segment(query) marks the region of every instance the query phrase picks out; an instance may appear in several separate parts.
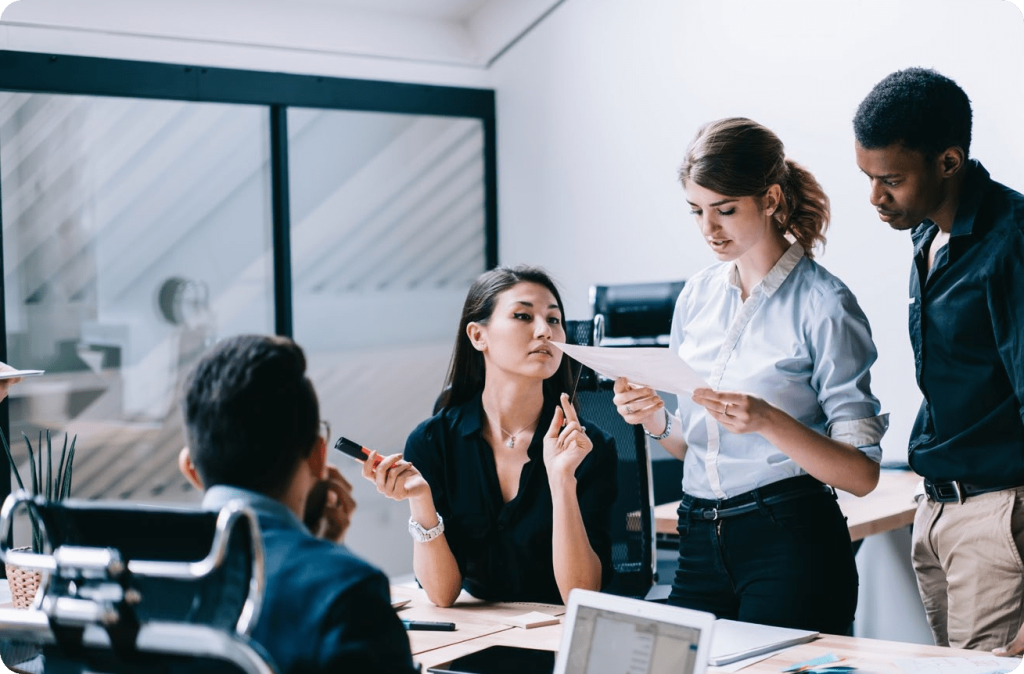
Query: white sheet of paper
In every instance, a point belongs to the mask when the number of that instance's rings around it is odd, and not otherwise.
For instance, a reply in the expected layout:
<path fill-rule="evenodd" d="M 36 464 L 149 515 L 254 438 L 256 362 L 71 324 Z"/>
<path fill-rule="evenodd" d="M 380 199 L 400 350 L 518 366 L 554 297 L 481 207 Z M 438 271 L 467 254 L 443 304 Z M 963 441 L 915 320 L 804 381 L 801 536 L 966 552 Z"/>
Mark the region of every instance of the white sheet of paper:
<path fill-rule="evenodd" d="M 658 390 L 688 396 L 697 388 L 709 388 L 708 384 L 684 361 L 670 349 L 658 347 L 592 347 L 550 342 L 569 356 L 605 376 L 613 379 L 625 377 L 635 384 L 642 384 Z"/>
<path fill-rule="evenodd" d="M 9 371 L 0 371 L 0 380 L 8 379 L 18 377 L 38 376 L 43 374 L 45 370 L 13 370 Z"/>

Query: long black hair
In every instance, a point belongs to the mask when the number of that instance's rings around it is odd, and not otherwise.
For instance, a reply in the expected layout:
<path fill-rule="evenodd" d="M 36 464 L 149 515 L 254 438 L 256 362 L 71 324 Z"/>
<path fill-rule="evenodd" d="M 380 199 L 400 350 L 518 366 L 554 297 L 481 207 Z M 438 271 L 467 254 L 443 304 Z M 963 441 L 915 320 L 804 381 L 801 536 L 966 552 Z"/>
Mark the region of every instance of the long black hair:
<path fill-rule="evenodd" d="M 563 303 L 558 290 L 550 276 L 542 268 L 520 265 L 513 267 L 501 266 L 486 272 L 477 278 L 469 290 L 464 304 L 452 357 L 444 387 L 435 405 L 435 413 L 445 407 L 461 404 L 471 399 L 484 389 L 485 375 L 484 355 L 471 344 L 466 328 L 470 323 L 487 324 L 494 312 L 497 296 L 521 282 L 534 283 L 544 287 L 552 293 L 564 320 L 565 313 Z M 558 369 L 554 375 L 545 380 L 543 385 L 545 397 L 556 397 L 562 393 L 570 391 L 572 381 L 568 356 L 563 356 Z"/>

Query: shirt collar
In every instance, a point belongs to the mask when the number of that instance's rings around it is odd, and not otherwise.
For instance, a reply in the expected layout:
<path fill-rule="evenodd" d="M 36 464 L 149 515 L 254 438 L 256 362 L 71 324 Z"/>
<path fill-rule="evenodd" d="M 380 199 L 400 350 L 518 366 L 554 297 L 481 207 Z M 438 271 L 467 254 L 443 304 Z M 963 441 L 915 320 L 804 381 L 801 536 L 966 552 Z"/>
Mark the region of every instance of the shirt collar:
<path fill-rule="evenodd" d="M 463 437 L 468 437 L 474 434 L 480 434 L 482 427 L 482 392 L 476 395 L 470 400 L 460 406 L 458 423 Z"/>
<path fill-rule="evenodd" d="M 968 172 L 960 193 L 960 199 L 951 232 L 951 237 L 966 236 L 972 234 L 978 212 L 981 205 L 985 185 L 990 181 L 989 172 L 976 160 L 970 160 L 967 167 Z"/>
<path fill-rule="evenodd" d="M 756 285 L 755 290 L 759 287 L 764 295 L 770 298 L 782 284 L 805 255 L 805 251 L 799 243 L 793 242 L 763 279 Z M 734 261 L 729 269 L 730 284 L 739 289 L 739 276 L 738 269 Z"/>
<path fill-rule="evenodd" d="M 966 166 L 967 174 L 961 190 L 959 202 L 950 235 L 953 237 L 968 236 L 972 234 L 985 189 L 985 185 L 990 181 L 990 176 L 987 170 L 976 160 L 970 160 Z M 937 225 L 931 219 L 926 219 L 912 229 L 911 235 L 914 246 L 914 256 L 920 255 L 924 249 L 931 241 Z"/>
<path fill-rule="evenodd" d="M 218 511 L 230 501 L 240 501 L 251 508 L 260 516 L 267 515 L 286 523 L 291 528 L 297 529 L 308 533 L 308 530 L 295 514 L 281 502 L 262 494 L 237 487 L 226 485 L 215 485 L 206 491 L 202 503 L 203 509 Z"/>

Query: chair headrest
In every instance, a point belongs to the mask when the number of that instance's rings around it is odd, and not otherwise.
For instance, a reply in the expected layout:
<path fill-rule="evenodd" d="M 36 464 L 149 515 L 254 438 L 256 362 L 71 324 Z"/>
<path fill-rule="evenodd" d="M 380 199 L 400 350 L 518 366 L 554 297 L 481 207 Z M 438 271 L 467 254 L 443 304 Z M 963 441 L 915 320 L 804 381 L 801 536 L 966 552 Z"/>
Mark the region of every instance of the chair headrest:
<path fill-rule="evenodd" d="M 44 582 L 36 601 L 58 622 L 63 610 L 70 611 L 75 599 L 104 596 L 106 610 L 129 611 L 134 620 L 174 620 L 211 624 L 247 634 L 257 619 L 264 587 L 264 565 L 262 539 L 256 514 L 240 502 L 229 502 L 219 513 L 186 506 L 140 506 L 118 502 L 68 501 L 53 503 L 18 491 L 7 498 L 0 513 L 0 556 L 5 562 L 44 572 Z M 16 512 L 23 510 L 42 527 L 48 554 L 38 554 L 13 550 L 7 546 Z"/>

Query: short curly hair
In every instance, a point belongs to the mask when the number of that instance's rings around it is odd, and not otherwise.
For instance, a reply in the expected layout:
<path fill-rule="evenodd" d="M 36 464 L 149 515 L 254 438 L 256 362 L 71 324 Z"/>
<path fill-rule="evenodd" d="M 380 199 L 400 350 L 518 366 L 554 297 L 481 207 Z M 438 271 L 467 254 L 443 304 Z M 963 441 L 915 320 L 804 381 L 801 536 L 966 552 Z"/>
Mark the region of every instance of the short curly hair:
<path fill-rule="evenodd" d="M 968 155 L 971 138 L 972 112 L 969 97 L 953 80 L 931 69 L 914 67 L 892 73 L 879 82 L 859 105 L 853 121 L 856 140 L 863 148 L 876 149 L 899 143 L 908 149 L 920 152 L 928 158 L 933 158 L 951 147 L 958 146 Z"/>

